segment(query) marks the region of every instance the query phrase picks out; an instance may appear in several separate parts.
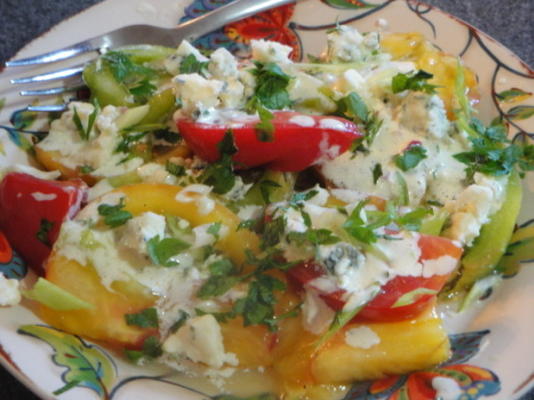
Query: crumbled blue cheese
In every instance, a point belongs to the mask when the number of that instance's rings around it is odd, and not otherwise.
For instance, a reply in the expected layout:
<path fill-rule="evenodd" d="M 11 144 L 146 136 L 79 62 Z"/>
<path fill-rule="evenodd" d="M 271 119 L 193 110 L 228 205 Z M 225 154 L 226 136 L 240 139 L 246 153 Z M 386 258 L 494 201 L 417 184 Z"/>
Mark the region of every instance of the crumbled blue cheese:
<path fill-rule="evenodd" d="M 373 32 L 363 35 L 359 33 L 356 29 L 347 25 L 341 25 L 327 34 L 327 41 L 326 60 L 329 62 L 361 62 L 367 60 L 372 53 L 378 51 L 380 47 L 378 33 Z"/>
<path fill-rule="evenodd" d="M 216 320 L 211 314 L 190 318 L 176 333 L 169 336 L 163 344 L 163 350 L 168 353 L 181 357 L 185 357 L 195 362 L 203 363 L 214 368 L 221 368 L 225 363 L 234 366 L 238 365 L 238 361 L 234 353 L 225 353 L 223 339 L 220 327 Z"/>
<path fill-rule="evenodd" d="M 289 46 L 277 42 L 262 40 L 251 40 L 252 58 L 254 60 L 265 63 L 271 62 L 280 64 L 284 64 L 291 63 L 289 56 L 293 49 Z"/>
<path fill-rule="evenodd" d="M 238 67 L 238 63 L 236 58 L 226 49 L 221 47 L 214 51 L 210 56 L 210 62 L 207 68 L 214 78 L 219 79 L 233 78 L 237 78 L 239 74 Z"/>
<path fill-rule="evenodd" d="M 146 243 L 151 239 L 158 236 L 162 239 L 164 238 L 166 225 L 165 218 L 161 215 L 150 212 L 146 212 L 129 220 L 126 223 L 120 230 L 119 237 L 119 244 L 133 251 L 139 252 L 141 254 L 148 255 L 147 250 Z"/>
<path fill-rule="evenodd" d="M 196 73 L 191 74 L 180 74 L 173 78 L 176 88 L 176 96 L 182 103 L 181 113 L 185 115 L 190 115 L 194 112 L 208 109 L 212 107 L 217 107 L 220 103 L 219 95 L 222 93 L 225 83 L 222 81 L 214 79 L 207 79 Z"/>
<path fill-rule="evenodd" d="M 208 231 L 213 224 L 202 224 L 204 225 L 199 225 L 193 228 L 193 232 L 195 236 L 193 247 L 195 248 L 199 248 L 210 245 L 214 244 L 219 238 L 224 238 L 228 233 L 228 228 L 226 225 L 222 225 L 217 235 L 215 235 L 209 232 Z"/>
<path fill-rule="evenodd" d="M 189 55 L 193 55 L 198 61 L 203 62 L 207 62 L 208 58 L 201 54 L 198 49 L 191 45 L 188 41 L 184 40 L 178 47 L 175 53 L 165 59 L 163 64 L 168 73 L 172 75 L 177 75 L 180 69 L 180 65 L 184 58 Z"/>
<path fill-rule="evenodd" d="M 429 96 L 418 92 L 410 92 L 403 100 L 399 106 L 400 110 L 393 111 L 400 114 L 399 123 L 401 126 L 423 137 L 434 138 L 440 139 L 448 135 L 451 125 L 448 120 L 444 104 L 440 97 L 436 95 Z"/>
<path fill-rule="evenodd" d="M 0 306 L 13 306 L 18 304 L 21 300 L 21 295 L 19 289 L 19 281 L 15 279 L 9 279 L 5 277 L 1 272 L 0 274 Z"/>
<path fill-rule="evenodd" d="M 345 343 L 350 346 L 354 348 L 369 349 L 381 342 L 380 338 L 370 327 L 364 326 L 358 326 L 360 327 L 349 328 L 345 333 Z"/>
<path fill-rule="evenodd" d="M 142 164 L 143 160 L 137 156 L 124 162 L 126 154 L 114 151 L 122 139 L 121 135 L 115 123 L 117 119 L 126 109 L 118 108 L 110 105 L 103 108 L 98 114 L 89 136 L 89 140 L 82 139 L 73 119 L 75 109 L 83 126 L 87 127 L 88 121 L 95 108 L 91 103 L 77 102 L 70 102 L 68 111 L 64 112 L 59 119 L 52 121 L 49 133 L 43 140 L 36 145 L 45 151 L 59 153 L 63 165 L 74 170 L 81 166 L 89 166 L 93 168 L 91 175 L 105 177 L 121 175 L 134 170 Z"/>
<path fill-rule="evenodd" d="M 500 178 L 488 177 L 477 172 L 474 177 L 475 183 L 467 187 L 456 196 L 456 198 L 449 201 L 445 204 L 445 208 L 451 213 L 451 223 L 448 229 L 444 233 L 445 236 L 458 241 L 469 246 L 478 235 L 482 225 L 488 222 L 491 215 L 497 211 L 501 206 L 504 196 L 506 182 L 506 178 Z"/>

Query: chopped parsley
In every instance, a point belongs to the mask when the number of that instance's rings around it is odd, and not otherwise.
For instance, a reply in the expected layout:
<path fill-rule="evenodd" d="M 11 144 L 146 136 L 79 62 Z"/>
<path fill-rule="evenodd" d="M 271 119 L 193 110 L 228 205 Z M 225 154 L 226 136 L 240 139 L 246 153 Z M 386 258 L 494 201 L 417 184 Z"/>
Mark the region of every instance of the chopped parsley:
<path fill-rule="evenodd" d="M 220 159 L 216 162 L 208 165 L 200 178 L 203 183 L 213 187 L 213 191 L 218 194 L 224 194 L 230 191 L 235 186 L 235 176 L 233 172 L 233 168 L 232 155 L 237 152 L 232 131 L 228 130 L 221 141 L 218 145 Z"/>
<path fill-rule="evenodd" d="M 419 91 L 431 94 L 435 93 L 437 86 L 428 83 L 428 80 L 432 79 L 434 75 L 422 70 L 420 70 L 415 73 L 406 74 L 402 73 L 399 73 L 393 77 L 392 82 L 392 89 L 393 93 L 398 93 L 402 92 L 406 90 L 415 91 Z"/>
<path fill-rule="evenodd" d="M 78 168 L 81 174 L 89 174 L 95 170 L 92 166 L 88 165 L 83 165 Z"/>
<path fill-rule="evenodd" d="M 207 232 L 207 233 L 212 235 L 216 239 L 218 240 L 219 238 L 220 232 L 222 227 L 222 223 L 220 222 L 215 222 L 217 223 L 213 223 L 208 227 Z"/>
<path fill-rule="evenodd" d="M 275 63 L 265 63 L 255 62 L 256 68 L 252 70 L 252 72 L 256 79 L 256 86 L 254 96 L 259 100 L 260 104 L 269 109 L 274 110 L 282 109 L 290 106 L 291 102 L 287 88 L 290 81 L 290 76 L 284 73 L 280 67 Z"/>
<path fill-rule="evenodd" d="M 198 61 L 194 54 L 190 54 L 185 57 L 181 60 L 179 67 L 179 74 L 190 74 L 194 73 L 203 74 L 207 69 L 209 62 L 207 61 Z"/>
<path fill-rule="evenodd" d="M 51 247 L 51 243 L 49 238 L 49 234 L 53 228 L 55 224 L 53 221 L 50 221 L 44 218 L 42 218 L 40 222 L 40 226 L 38 231 L 36 234 L 36 238 L 47 247 Z"/>
<path fill-rule="evenodd" d="M 133 326 L 137 326 L 141 328 L 158 328 L 159 324 L 157 310 L 152 307 L 143 310 L 138 313 L 125 314 L 125 320 L 127 324 Z"/>
<path fill-rule="evenodd" d="M 178 262 L 172 260 L 172 257 L 186 250 L 190 247 L 190 244 L 178 238 L 168 238 L 160 239 L 159 234 L 149 240 L 146 244 L 148 255 L 153 263 L 166 267 L 170 267 L 178 265 Z"/>
<path fill-rule="evenodd" d="M 479 172 L 487 175 L 498 176 L 508 175 L 517 166 L 521 174 L 534 170 L 534 145 L 522 145 L 510 142 L 506 136 L 506 128 L 501 124 L 496 122 L 486 127 L 477 118 L 472 118 L 471 123 L 469 125 L 471 130 L 476 133 L 476 136 L 468 136 L 472 146 L 471 151 L 455 154 L 454 158 L 466 165 L 466 175 L 469 182 L 473 181 L 474 173 Z"/>
<path fill-rule="evenodd" d="M 212 274 L 208 280 L 201 288 L 197 296 L 204 298 L 223 294 L 238 282 L 248 282 L 248 290 L 246 296 L 237 300 L 230 311 L 211 313 L 220 323 L 242 315 L 245 326 L 264 324 L 272 331 L 277 330 L 277 317 L 274 312 L 274 307 L 277 301 L 275 295 L 275 291 L 282 291 L 286 289 L 286 283 L 271 275 L 265 273 L 274 269 L 285 270 L 294 264 L 280 262 L 281 254 L 277 251 L 268 251 L 263 258 L 258 258 L 247 250 L 247 263 L 257 267 L 251 272 L 242 276 L 230 275 L 237 273 L 236 269 L 230 269 L 230 265 L 219 265 L 215 267 L 211 266 L 210 270 Z M 196 310 L 199 315 L 207 314 L 201 310 Z"/>
<path fill-rule="evenodd" d="M 104 204 L 100 204 L 97 209 L 99 214 L 104 217 L 104 223 L 110 227 L 113 228 L 120 226 L 124 224 L 134 216 L 128 211 L 122 209 L 125 207 L 124 198 L 121 198 L 119 204 L 115 205 Z"/>
<path fill-rule="evenodd" d="M 416 167 L 423 159 L 427 158 L 427 152 L 423 145 L 418 144 L 408 146 L 408 148 L 404 150 L 402 154 L 398 154 L 393 157 L 393 161 L 398 168 L 405 172 Z"/>
<path fill-rule="evenodd" d="M 272 112 L 271 112 L 261 104 L 257 104 L 255 107 L 261 121 L 255 125 L 256 135 L 259 141 L 264 142 L 271 142 L 274 140 L 275 128 L 272 122 L 274 116 Z"/>
<path fill-rule="evenodd" d="M 172 175 L 176 176 L 177 177 L 182 177 L 186 175 L 186 171 L 184 166 L 176 164 L 170 161 L 167 161 L 165 167 L 166 171 Z"/>
<path fill-rule="evenodd" d="M 152 95 L 156 88 L 150 81 L 155 78 L 157 74 L 155 70 L 135 63 L 131 59 L 126 53 L 118 51 L 109 51 L 100 57 L 110 69 L 113 75 L 118 82 L 124 84 L 135 98 L 136 102 L 144 103 Z"/>
<path fill-rule="evenodd" d="M 154 359 L 162 355 L 163 353 L 160 342 L 156 336 L 148 336 L 143 343 L 142 350 L 125 350 L 125 354 L 127 358 L 131 361 L 135 363 L 139 361 L 142 358 Z"/>
<path fill-rule="evenodd" d="M 364 127 L 365 133 L 364 137 L 354 141 L 352 148 L 353 153 L 358 151 L 367 152 L 369 146 L 371 146 L 376 136 L 382 125 L 383 120 L 379 119 L 377 113 L 371 113 L 363 99 L 356 92 L 352 92 L 340 99 L 337 103 L 337 110 L 335 114 L 352 120 Z"/>

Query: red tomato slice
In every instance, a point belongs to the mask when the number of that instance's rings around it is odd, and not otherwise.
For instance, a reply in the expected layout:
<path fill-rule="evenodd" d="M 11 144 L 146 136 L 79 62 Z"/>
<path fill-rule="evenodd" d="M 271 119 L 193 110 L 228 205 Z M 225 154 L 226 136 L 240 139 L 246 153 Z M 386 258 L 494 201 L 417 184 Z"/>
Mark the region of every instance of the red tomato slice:
<path fill-rule="evenodd" d="M 40 179 L 24 173 L 8 173 L 0 184 L 0 227 L 13 247 L 29 265 L 39 274 L 43 273 L 43 263 L 50 253 L 52 245 L 57 239 L 62 222 L 76 215 L 86 197 L 87 185 L 80 180 L 62 182 Z"/>
<path fill-rule="evenodd" d="M 355 124 L 343 118 L 328 116 L 306 115 L 295 112 L 275 111 L 271 122 L 274 128 L 274 132 L 271 141 L 262 141 L 258 139 L 256 127 L 260 120 L 256 118 L 244 121 L 230 121 L 224 124 L 216 124 L 200 123 L 187 118 L 177 120 L 177 126 L 182 137 L 198 156 L 209 162 L 214 162 L 220 158 L 218 146 L 227 131 L 231 128 L 238 151 L 233 157 L 236 168 L 247 168 L 264 165 L 273 170 L 288 171 L 301 171 L 323 158 L 331 159 L 347 150 L 354 140 L 362 136 Z"/>
<path fill-rule="evenodd" d="M 423 288 L 439 292 L 447 281 L 449 275 L 434 275 L 427 278 L 421 277 L 399 276 L 386 283 L 381 289 L 380 293 L 357 314 L 355 321 L 396 321 L 414 318 L 427 308 L 429 304 L 436 295 L 428 293 L 424 293 L 414 297 L 413 302 L 403 306 L 394 306 L 402 296 L 415 290 Z M 418 242 L 421 250 L 420 262 L 435 259 L 448 255 L 458 260 L 462 254 L 462 249 L 458 247 L 448 239 L 440 237 L 425 235 L 421 235 Z M 322 267 L 312 261 L 295 266 L 288 271 L 289 280 L 299 288 L 312 280 L 324 274 Z M 334 310 L 341 310 L 345 304 L 343 300 L 344 290 L 321 294 L 321 298 Z"/>

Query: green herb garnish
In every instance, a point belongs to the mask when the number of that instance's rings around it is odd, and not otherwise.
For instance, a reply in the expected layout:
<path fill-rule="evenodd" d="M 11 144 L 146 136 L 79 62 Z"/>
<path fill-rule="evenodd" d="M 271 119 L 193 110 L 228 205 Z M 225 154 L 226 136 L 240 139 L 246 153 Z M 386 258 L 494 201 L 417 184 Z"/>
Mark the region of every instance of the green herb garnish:
<path fill-rule="evenodd" d="M 420 70 L 415 73 L 407 74 L 399 73 L 393 77 L 392 82 L 392 89 L 393 93 L 398 93 L 402 92 L 406 90 L 417 91 L 421 91 L 426 93 L 431 94 L 435 93 L 437 86 L 429 84 L 427 81 L 433 78 L 433 75 L 423 70 Z"/>
<path fill-rule="evenodd" d="M 159 234 L 149 240 L 146 244 L 148 254 L 153 263 L 166 267 L 170 267 L 178 265 L 178 262 L 171 260 L 172 257 L 179 254 L 190 247 L 190 244 L 177 238 L 168 238 L 160 239 Z"/>
<path fill-rule="evenodd" d="M 113 228 L 120 226 L 124 224 L 134 216 L 131 213 L 123 209 L 125 206 L 124 202 L 124 198 L 121 198 L 119 204 L 115 205 L 104 204 L 100 204 L 97 209 L 99 214 L 104 217 L 104 223 L 110 227 Z"/>
<path fill-rule="evenodd" d="M 125 314 L 125 320 L 127 324 L 133 326 L 137 326 L 141 328 L 158 328 L 159 326 L 158 314 L 156 309 L 152 307 L 153 308 L 148 308 L 141 311 L 139 313 Z"/>
<path fill-rule="evenodd" d="M 421 145 L 417 144 L 408 146 L 408 148 L 404 150 L 402 154 L 398 154 L 393 157 L 393 161 L 398 168 L 405 172 L 417 166 L 423 159 L 427 158 L 427 150 Z"/>

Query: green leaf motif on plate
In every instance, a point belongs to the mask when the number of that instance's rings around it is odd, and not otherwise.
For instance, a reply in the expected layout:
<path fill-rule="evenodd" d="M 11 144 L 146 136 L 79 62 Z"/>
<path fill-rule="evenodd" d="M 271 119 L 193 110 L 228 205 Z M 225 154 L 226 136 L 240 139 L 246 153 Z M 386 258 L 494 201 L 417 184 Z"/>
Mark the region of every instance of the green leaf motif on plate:
<path fill-rule="evenodd" d="M 378 4 L 371 4 L 365 1 L 359 0 L 322 0 L 327 4 L 335 8 L 346 9 L 360 9 L 373 8 L 378 6 Z"/>
<path fill-rule="evenodd" d="M 507 117 L 513 120 L 524 120 L 529 118 L 533 116 L 534 114 L 534 106 L 524 105 L 519 105 L 521 106 L 516 106 L 510 109 L 506 114 Z"/>
<path fill-rule="evenodd" d="M 116 379 L 116 368 L 110 357 L 98 347 L 88 344 L 78 337 L 44 325 L 24 325 L 18 329 L 18 333 L 28 335 L 42 340 L 49 344 L 55 352 L 52 357 L 53 361 L 58 365 L 68 369 L 61 375 L 65 385 L 54 392 L 54 395 L 59 395 L 74 387 L 82 387 L 90 389 L 94 391 L 103 399 L 109 399 L 109 389 Z"/>

